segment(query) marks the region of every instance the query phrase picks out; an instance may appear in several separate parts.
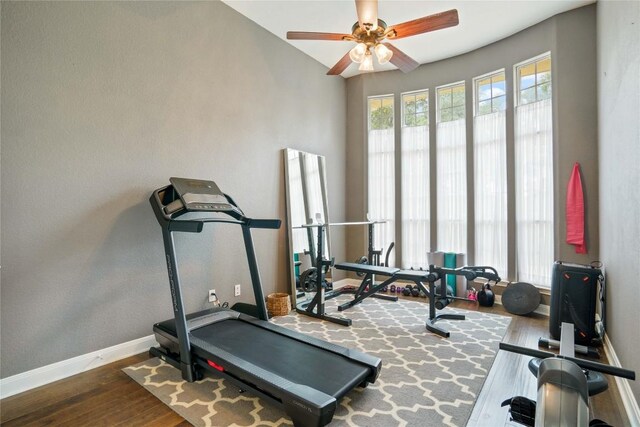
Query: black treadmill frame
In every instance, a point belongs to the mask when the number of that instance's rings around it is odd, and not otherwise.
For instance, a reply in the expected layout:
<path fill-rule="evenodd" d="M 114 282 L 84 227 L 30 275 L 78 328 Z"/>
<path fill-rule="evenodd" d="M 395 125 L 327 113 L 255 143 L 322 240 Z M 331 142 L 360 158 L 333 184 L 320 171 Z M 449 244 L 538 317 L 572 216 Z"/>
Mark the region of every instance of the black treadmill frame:
<path fill-rule="evenodd" d="M 149 199 L 162 230 L 164 247 L 174 315 L 178 355 L 166 349 L 152 347 L 149 352 L 179 369 L 184 380 L 191 382 L 201 379 L 203 369 L 228 379 L 243 389 L 248 389 L 260 396 L 283 407 L 296 425 L 324 425 L 331 421 L 337 405 L 336 397 L 300 384 L 295 384 L 282 377 L 266 371 L 227 352 L 214 344 L 191 336 L 188 321 L 183 302 L 173 232 L 201 233 L 205 223 L 227 223 L 241 226 L 259 320 L 227 309 L 238 319 L 344 357 L 368 368 L 369 374 L 358 385 L 364 386 L 375 381 L 381 369 L 380 359 L 355 350 L 345 348 L 269 323 L 268 316 L 251 232 L 251 228 L 279 229 L 281 223 L 280 219 L 266 220 L 246 218 L 230 196 L 223 194 L 235 209 L 223 212 L 232 218 L 217 218 L 176 219 L 189 211 L 185 209 L 164 209 L 170 204 L 179 201 L 179 196 L 171 184 L 154 191 Z M 243 371 L 243 378 L 220 370 L 210 365 L 207 361 L 226 365 L 236 371 Z M 206 326 L 205 322 L 192 325 L 193 329 Z"/>

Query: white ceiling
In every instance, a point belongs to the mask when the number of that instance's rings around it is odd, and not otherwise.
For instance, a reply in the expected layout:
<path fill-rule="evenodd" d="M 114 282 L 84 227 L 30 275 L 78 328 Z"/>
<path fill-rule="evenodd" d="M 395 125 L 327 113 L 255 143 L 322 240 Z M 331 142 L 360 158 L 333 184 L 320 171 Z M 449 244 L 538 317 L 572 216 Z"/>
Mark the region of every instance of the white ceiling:
<path fill-rule="evenodd" d="M 458 26 L 393 41 L 394 45 L 421 64 L 432 62 L 465 53 L 504 38 L 557 14 L 595 2 L 595 0 L 515 1 L 486 1 L 476 0 L 462 1 L 440 0 L 431 1 L 415 0 L 379 0 L 378 15 L 389 26 L 451 9 L 457 9 L 459 16 Z M 351 27 L 357 20 L 354 0 L 221 0 L 226 4 L 285 41 L 287 31 L 308 31 L 338 33 L 351 33 Z M 296 40 L 287 42 L 326 66 L 330 68 L 356 43 L 339 41 L 317 41 Z M 342 77 L 349 77 L 362 73 L 352 64 L 342 73 Z M 380 66 L 374 58 L 375 71 L 391 70 L 396 68 L 389 63 Z"/>

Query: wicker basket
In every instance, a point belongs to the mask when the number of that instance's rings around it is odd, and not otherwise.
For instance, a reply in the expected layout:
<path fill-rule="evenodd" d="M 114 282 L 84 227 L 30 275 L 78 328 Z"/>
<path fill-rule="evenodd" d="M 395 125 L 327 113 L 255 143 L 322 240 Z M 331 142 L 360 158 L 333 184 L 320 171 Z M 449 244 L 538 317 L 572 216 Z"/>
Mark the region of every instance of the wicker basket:
<path fill-rule="evenodd" d="M 291 303 L 290 296 L 286 293 L 274 293 L 267 296 L 267 309 L 270 316 L 283 316 L 288 314 L 291 310 Z"/>

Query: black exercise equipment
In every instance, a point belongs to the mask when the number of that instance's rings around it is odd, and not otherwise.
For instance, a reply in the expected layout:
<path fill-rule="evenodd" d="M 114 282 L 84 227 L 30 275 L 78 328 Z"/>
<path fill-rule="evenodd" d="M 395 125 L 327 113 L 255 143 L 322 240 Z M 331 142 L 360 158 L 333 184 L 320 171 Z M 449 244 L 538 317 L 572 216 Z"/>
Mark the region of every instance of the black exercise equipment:
<path fill-rule="evenodd" d="M 541 299 L 539 290 L 532 284 L 521 282 L 517 282 L 513 283 L 509 283 L 503 292 L 501 298 L 501 303 L 508 312 L 519 315 L 527 315 L 535 311 L 538 307 Z"/>
<path fill-rule="evenodd" d="M 438 298 L 435 303 L 435 305 L 436 309 L 441 310 L 443 309 L 449 304 L 453 301 L 453 294 L 452 290 L 450 286 L 446 286 L 446 298 Z M 460 299 L 468 300 L 469 299 L 463 298 L 457 298 Z"/>
<path fill-rule="evenodd" d="M 352 322 L 351 319 L 333 316 L 328 315 L 325 310 L 325 301 L 340 295 L 343 291 L 340 289 L 326 292 L 326 288 L 324 276 L 325 266 L 333 266 L 334 260 L 326 260 L 323 255 L 324 237 L 327 224 L 310 224 L 301 226 L 310 230 L 317 229 L 317 248 L 315 264 L 321 267 L 316 269 L 313 277 L 315 280 L 315 285 L 313 286 L 316 290 L 314 297 L 308 301 L 304 300 L 297 303 L 296 308 L 297 313 L 316 318 L 329 321 L 344 326 L 350 326 Z"/>
<path fill-rule="evenodd" d="M 315 284 L 310 286 L 317 290 L 311 301 L 301 301 L 296 306 L 296 311 L 301 314 L 328 321 L 345 326 L 351 326 L 351 319 L 328 315 L 325 310 L 325 301 L 343 294 L 353 293 L 355 298 L 364 295 L 397 302 L 398 297 L 379 293 L 384 289 L 384 286 L 373 286 L 374 276 L 366 275 L 357 289 L 349 286 L 329 291 L 324 278 L 327 269 L 334 265 L 334 259 L 327 260 L 322 256 L 326 226 L 356 226 L 367 225 L 369 234 L 368 253 L 369 257 L 362 257 L 354 264 L 367 266 L 371 264 L 359 264 L 363 262 L 379 262 L 381 252 L 374 249 L 373 233 L 375 225 L 385 221 L 365 221 L 360 222 L 326 223 L 308 224 L 293 228 L 305 228 L 309 230 L 317 229 L 317 244 L 314 265 L 323 267 L 318 275 L 314 270 Z M 393 242 L 385 254 L 387 263 L 393 246 Z M 339 307 L 339 311 L 343 310 Z"/>
<path fill-rule="evenodd" d="M 171 178 L 171 185 L 155 190 L 149 199 L 156 217 L 162 229 L 174 318 L 154 325 L 155 336 L 161 347 L 150 348 L 150 354 L 158 357 L 180 370 L 184 380 L 191 382 L 201 379 L 205 372 L 209 372 L 282 407 L 291 418 L 295 426 L 323 426 L 331 421 L 339 399 L 355 387 L 364 386 L 375 381 L 380 372 L 381 360 L 361 352 L 336 345 L 269 323 L 251 232 L 252 228 L 276 229 L 280 227 L 280 219 L 252 219 L 245 216 L 231 197 L 221 192 L 212 181 Z M 223 308 L 215 308 L 191 314 L 185 314 L 174 242 L 174 232 L 201 233 L 205 224 L 235 224 L 241 226 L 255 299 L 257 318 Z M 195 217 L 194 212 L 205 213 L 206 217 Z"/>
<path fill-rule="evenodd" d="M 560 352 L 557 354 L 513 345 L 500 342 L 499 349 L 535 357 L 529 363 L 529 369 L 538 379 L 537 397 L 538 403 L 525 397 L 519 396 L 505 400 L 501 406 L 510 406 L 509 411 L 514 421 L 529 426 L 568 426 L 585 427 L 590 425 L 588 404 L 589 397 L 606 390 L 609 384 L 602 373 L 635 380 L 635 372 L 621 368 L 587 360 L 575 358 L 574 325 L 563 322 L 561 328 Z M 600 425 L 606 425 L 597 419 Z"/>
<path fill-rule="evenodd" d="M 429 297 L 429 314 L 426 323 L 426 329 L 443 337 L 450 337 L 449 332 L 435 326 L 435 322 L 442 319 L 457 320 L 464 320 L 466 316 L 455 314 L 444 314 L 436 315 L 436 309 L 443 309 L 454 299 L 469 301 L 467 298 L 455 297 L 447 293 L 446 275 L 464 276 L 468 281 L 478 278 L 484 278 L 488 280 L 497 282 L 501 280 L 495 269 L 491 267 L 481 266 L 467 266 L 455 269 L 443 268 L 430 265 L 428 270 L 402 270 L 395 268 L 365 265 L 354 263 L 340 263 L 333 266 L 338 269 L 354 272 L 362 272 L 369 276 L 375 275 L 388 276 L 386 280 L 372 287 L 368 291 L 357 294 L 354 299 L 339 306 L 340 311 L 348 309 L 361 302 L 378 289 L 400 280 L 413 282 L 417 288 Z M 440 280 L 440 290 L 437 294 L 435 282 Z M 428 282 L 428 290 L 423 284 Z M 396 286 L 396 290 L 401 288 Z"/>
<path fill-rule="evenodd" d="M 317 291 L 318 284 L 317 270 L 316 266 L 311 268 L 307 269 L 300 274 L 299 280 L 299 284 L 297 287 L 300 291 L 309 293 Z M 332 289 L 332 284 L 325 279 L 325 276 L 329 268 L 324 267 L 322 272 L 321 285 L 326 291 Z"/>
<path fill-rule="evenodd" d="M 582 354 L 592 358 L 600 358 L 600 353 L 596 347 L 587 346 L 575 344 L 574 348 L 576 353 Z M 560 341 L 549 338 L 540 337 L 538 341 L 538 346 L 548 348 L 560 348 Z"/>
<path fill-rule="evenodd" d="M 355 261 L 355 262 L 359 264 L 367 264 L 369 263 L 369 259 L 365 256 L 362 256 Z M 357 273 L 358 278 L 359 277 L 363 277 L 364 275 L 364 273 Z"/>
<path fill-rule="evenodd" d="M 549 328 L 550 336 L 556 340 L 560 339 L 561 323 L 565 322 L 573 324 L 575 328 L 575 342 L 582 344 L 589 345 L 604 332 L 605 313 L 604 288 L 604 278 L 600 269 L 592 266 L 560 262 L 558 261 L 553 264 L 550 309 Z M 602 320 L 602 327 L 600 331 L 596 331 L 596 312 L 598 284 L 600 282 L 600 316 Z"/>
<path fill-rule="evenodd" d="M 480 306 L 491 307 L 494 305 L 495 300 L 495 296 L 489 284 L 489 283 L 484 284 L 482 289 L 477 295 L 477 300 Z"/>
<path fill-rule="evenodd" d="M 391 242 L 385 254 L 385 259 L 383 264 L 381 260 L 382 254 L 382 249 L 375 249 L 374 232 L 374 228 L 376 224 L 384 223 L 386 221 L 365 221 L 367 222 L 330 224 L 331 225 L 367 225 L 368 237 L 368 243 L 367 256 L 362 256 L 355 263 L 365 266 L 384 267 L 389 267 L 389 262 L 390 254 L 394 247 L 394 242 Z M 364 277 L 356 289 L 350 288 L 342 290 L 341 294 L 350 293 L 354 294 L 354 300 L 370 297 L 377 298 L 389 301 L 397 301 L 398 297 L 394 295 L 389 295 L 381 294 L 384 289 L 388 287 L 385 283 L 376 285 L 375 280 L 375 274 L 368 274 L 364 271 L 354 271 L 358 277 Z M 403 289 L 399 291 L 394 287 L 397 292 L 401 292 L 406 296 L 410 295 L 410 290 Z M 340 311 L 344 310 L 344 304 L 337 309 Z M 391 293 L 395 293 L 392 289 Z"/>

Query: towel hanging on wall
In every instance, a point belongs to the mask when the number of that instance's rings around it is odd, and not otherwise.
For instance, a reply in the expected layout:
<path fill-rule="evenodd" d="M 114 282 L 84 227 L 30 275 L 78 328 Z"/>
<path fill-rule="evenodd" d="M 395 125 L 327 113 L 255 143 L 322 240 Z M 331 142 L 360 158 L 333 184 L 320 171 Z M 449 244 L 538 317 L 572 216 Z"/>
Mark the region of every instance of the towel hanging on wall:
<path fill-rule="evenodd" d="M 585 229 L 584 198 L 580 170 L 580 165 L 577 161 L 574 165 L 571 176 L 569 180 L 567 191 L 566 212 L 566 242 L 575 246 L 576 253 L 587 254 L 585 238 Z"/>

